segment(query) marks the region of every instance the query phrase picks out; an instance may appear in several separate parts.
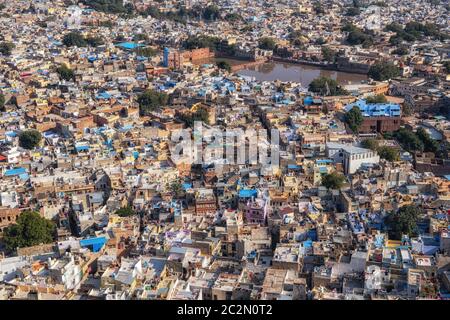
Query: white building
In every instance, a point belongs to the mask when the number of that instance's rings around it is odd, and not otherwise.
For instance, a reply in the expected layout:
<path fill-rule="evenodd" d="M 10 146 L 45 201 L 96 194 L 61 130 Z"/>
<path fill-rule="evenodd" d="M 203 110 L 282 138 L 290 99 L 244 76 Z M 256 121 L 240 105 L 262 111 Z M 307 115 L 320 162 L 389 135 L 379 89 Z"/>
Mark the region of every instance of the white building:
<path fill-rule="evenodd" d="M 16 257 L 0 258 L 0 282 L 13 280 L 17 276 L 22 274 L 20 270 L 24 267 L 31 264 L 29 262 L 24 256 L 18 256 Z"/>
<path fill-rule="evenodd" d="M 347 174 L 352 174 L 354 173 L 363 166 L 368 166 L 379 163 L 380 159 L 379 155 L 374 151 L 368 149 L 342 144 L 330 142 L 326 144 L 326 153 L 327 157 L 332 158 L 335 163 L 340 163 L 343 165 L 344 173 Z"/>
<path fill-rule="evenodd" d="M 390 275 L 390 272 L 386 270 L 382 269 L 378 266 L 374 265 L 371 265 L 367 267 L 365 274 L 365 288 L 369 293 L 378 290 L 385 289 L 383 288 L 391 283 Z"/>

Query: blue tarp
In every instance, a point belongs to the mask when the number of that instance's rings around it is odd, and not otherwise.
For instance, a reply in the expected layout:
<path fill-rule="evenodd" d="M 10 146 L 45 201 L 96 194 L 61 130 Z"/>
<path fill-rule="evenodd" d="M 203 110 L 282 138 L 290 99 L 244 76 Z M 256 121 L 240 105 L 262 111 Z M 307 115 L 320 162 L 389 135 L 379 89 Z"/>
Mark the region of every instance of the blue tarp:
<path fill-rule="evenodd" d="M 88 247 L 94 252 L 98 252 L 104 245 L 107 241 L 108 240 L 104 237 L 94 237 L 96 238 L 92 238 L 80 240 L 80 246 L 83 247 Z"/>
<path fill-rule="evenodd" d="M 256 197 L 257 195 L 257 190 L 251 189 L 241 189 L 239 192 L 239 197 L 242 198 L 247 198 Z"/>
<path fill-rule="evenodd" d="M 89 146 L 77 146 L 76 148 L 77 152 L 83 151 L 87 151 L 89 150 Z"/>
<path fill-rule="evenodd" d="M 96 96 L 97 99 L 110 99 L 111 97 L 111 95 L 106 92 L 101 92 L 103 93 L 98 93 Z"/>
<path fill-rule="evenodd" d="M 139 44 L 131 42 L 123 42 L 115 45 L 123 49 L 130 50 L 135 49 L 139 47 L 144 47 L 144 45 L 143 44 Z"/>
<path fill-rule="evenodd" d="M 313 245 L 313 241 L 311 240 L 307 240 L 303 242 L 303 246 L 307 248 L 311 248 Z"/>
<path fill-rule="evenodd" d="M 305 106 L 306 105 L 311 105 L 313 102 L 313 98 L 309 96 L 307 97 L 305 97 L 303 102 Z"/>
<path fill-rule="evenodd" d="M 192 184 L 190 183 L 183 183 L 182 186 L 184 190 L 187 190 L 192 188 Z"/>
<path fill-rule="evenodd" d="M 20 175 L 26 173 L 26 169 L 21 167 L 17 167 L 19 168 L 10 169 L 5 171 L 4 176 L 13 176 Z"/>

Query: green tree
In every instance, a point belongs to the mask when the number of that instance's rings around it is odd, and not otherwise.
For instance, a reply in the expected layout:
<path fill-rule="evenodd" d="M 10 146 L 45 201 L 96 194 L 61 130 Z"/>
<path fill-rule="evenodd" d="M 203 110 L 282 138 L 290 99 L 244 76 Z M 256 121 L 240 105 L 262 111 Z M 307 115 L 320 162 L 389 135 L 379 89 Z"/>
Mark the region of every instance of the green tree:
<path fill-rule="evenodd" d="M 0 43 L 0 53 L 6 56 L 10 56 L 15 46 L 13 43 L 9 42 L 4 42 Z"/>
<path fill-rule="evenodd" d="M 360 14 L 360 9 L 357 7 L 351 7 L 347 9 L 346 14 L 348 16 L 356 16 Z"/>
<path fill-rule="evenodd" d="M 128 207 L 123 207 L 119 209 L 114 213 L 118 215 L 121 217 L 127 217 L 135 215 L 136 213 L 131 207 L 127 206 Z"/>
<path fill-rule="evenodd" d="M 327 61 L 331 63 L 334 63 L 336 60 L 337 56 L 337 52 L 327 47 L 322 47 L 321 52 L 322 50 L 322 54 L 323 60 Z"/>
<path fill-rule="evenodd" d="M 242 20 L 242 18 L 239 14 L 235 13 L 229 13 L 225 15 L 224 19 L 227 21 L 232 22 L 236 22 Z"/>
<path fill-rule="evenodd" d="M 393 51 L 393 55 L 394 54 L 402 56 L 409 54 L 409 50 L 406 47 L 402 46 Z"/>
<path fill-rule="evenodd" d="M 444 61 L 443 64 L 444 67 L 446 72 L 449 73 L 450 73 L 450 60 L 446 60 L 448 61 Z"/>
<path fill-rule="evenodd" d="M 337 81 L 333 79 L 326 77 L 320 77 L 315 79 L 310 83 L 309 88 L 310 91 L 321 95 L 328 96 L 343 95 L 347 95 L 348 93 L 349 92 L 343 89 L 339 86 Z"/>
<path fill-rule="evenodd" d="M 143 33 L 139 33 L 135 35 L 134 34 L 133 41 L 148 41 L 149 39 L 147 35 L 148 34 Z"/>
<path fill-rule="evenodd" d="M 57 68 L 56 71 L 61 79 L 63 80 L 70 81 L 75 79 L 75 74 L 73 70 L 66 66 L 68 65 L 65 64 L 63 64 Z"/>
<path fill-rule="evenodd" d="M 398 161 L 399 157 L 399 153 L 397 149 L 391 148 L 387 146 L 382 146 L 377 149 L 377 151 L 380 157 L 386 160 L 391 162 L 396 161 Z"/>
<path fill-rule="evenodd" d="M 415 205 L 408 205 L 401 207 L 398 211 L 390 213 L 386 218 L 385 223 L 388 229 L 388 233 L 390 238 L 396 240 L 401 240 L 403 233 L 411 237 L 417 235 L 418 230 L 417 223 L 422 211 L 420 208 Z"/>
<path fill-rule="evenodd" d="M 364 119 L 360 110 L 358 107 L 355 106 L 345 114 L 345 120 L 348 125 L 353 132 L 358 132 L 359 128 L 363 122 Z"/>
<path fill-rule="evenodd" d="M 346 41 L 351 45 L 363 45 L 363 47 L 368 47 L 372 45 L 373 43 L 373 37 L 369 34 L 366 33 L 359 29 L 352 31 L 348 34 Z"/>
<path fill-rule="evenodd" d="M 276 46 L 276 43 L 274 39 L 269 37 L 261 37 L 258 42 L 258 46 L 260 49 L 267 50 L 274 50 Z"/>
<path fill-rule="evenodd" d="M 321 46 L 327 43 L 327 41 L 322 37 L 320 37 L 318 38 L 314 41 L 315 46 L 316 45 L 317 45 Z M 314 55 L 313 58 L 315 57 Z"/>
<path fill-rule="evenodd" d="M 206 20 L 216 20 L 219 16 L 219 7 L 216 5 L 208 5 L 205 9 L 203 14 L 203 18 Z"/>
<path fill-rule="evenodd" d="M 51 243 L 54 239 L 56 227 L 53 222 L 40 216 L 38 212 L 30 211 L 23 211 L 17 219 L 16 223 L 6 228 L 4 232 L 4 242 L 8 251 L 12 251 L 19 247 L 20 248 L 37 245 L 44 243 Z"/>
<path fill-rule="evenodd" d="M 174 181 L 168 185 L 169 189 L 173 197 L 177 198 L 181 198 L 184 194 L 184 190 L 182 184 L 178 181 Z"/>
<path fill-rule="evenodd" d="M 375 80 L 379 81 L 383 81 L 391 79 L 400 76 L 401 72 L 399 68 L 392 63 L 390 62 L 378 62 L 371 66 L 369 70 L 368 75 Z"/>
<path fill-rule="evenodd" d="M 123 0 L 82 0 L 81 2 L 85 5 L 86 5 L 97 11 L 103 12 L 106 13 L 113 13 L 117 14 L 124 13 L 129 13 L 130 9 L 125 7 L 123 3 Z"/>
<path fill-rule="evenodd" d="M 92 47 L 96 47 L 104 44 L 104 42 L 102 38 L 94 36 L 90 36 L 86 38 L 85 39 L 86 43 L 90 46 Z"/>
<path fill-rule="evenodd" d="M 398 142 L 402 145 L 402 147 L 408 151 L 412 152 L 419 151 L 423 151 L 424 147 L 423 143 L 415 133 L 411 131 L 404 128 L 400 128 L 399 130 L 394 133 L 394 136 Z"/>
<path fill-rule="evenodd" d="M 231 72 L 232 68 L 230 63 L 226 61 L 222 60 L 223 61 L 218 61 L 217 64 L 218 68 L 225 70 L 228 70 L 226 71 Z"/>
<path fill-rule="evenodd" d="M 436 153 L 439 149 L 439 144 L 436 140 L 432 139 L 428 133 L 424 128 L 420 127 L 419 127 L 416 132 L 417 137 L 422 141 L 424 147 L 424 151 L 427 152 L 431 152 Z"/>
<path fill-rule="evenodd" d="M 379 145 L 378 140 L 369 138 L 362 141 L 361 144 L 363 148 L 370 149 L 374 151 L 377 151 Z"/>
<path fill-rule="evenodd" d="M 65 46 L 70 47 L 74 46 L 81 47 L 86 47 L 87 45 L 87 43 L 85 39 L 81 33 L 77 32 L 70 32 L 64 36 L 62 41 Z"/>
<path fill-rule="evenodd" d="M 328 189 L 341 189 L 345 181 L 345 177 L 343 175 L 336 172 L 331 172 L 333 173 L 323 175 L 322 178 L 322 186 L 326 187 Z"/>
<path fill-rule="evenodd" d="M 42 137 L 40 132 L 36 130 L 30 129 L 32 130 L 27 130 L 20 133 L 19 138 L 19 142 L 20 146 L 26 149 L 30 150 L 39 145 L 40 142 Z"/>
<path fill-rule="evenodd" d="M 325 13 L 325 11 L 320 2 L 318 1 L 316 1 L 313 5 L 314 12 L 319 15 Z"/>
<path fill-rule="evenodd" d="M 187 126 L 192 128 L 193 127 L 195 122 L 197 121 L 201 121 L 207 124 L 209 124 L 209 114 L 207 109 L 201 106 L 198 110 L 192 113 L 185 113 L 180 116 L 180 118 Z"/>
<path fill-rule="evenodd" d="M 0 94 L 0 111 L 4 111 L 5 109 L 5 97 L 1 92 Z"/>
<path fill-rule="evenodd" d="M 167 104 L 168 100 L 168 96 L 164 93 L 158 92 L 152 89 L 149 89 L 139 96 L 137 100 L 139 104 L 140 108 L 140 111 L 141 115 L 147 115 L 148 113 L 153 111 Z"/>
<path fill-rule="evenodd" d="M 136 54 L 140 56 L 147 57 L 154 57 L 158 52 L 157 50 L 151 47 L 138 47 L 136 50 Z"/>
<path fill-rule="evenodd" d="M 387 103 L 387 100 L 384 94 L 377 94 L 379 95 L 370 96 L 365 99 L 367 104 L 376 104 Z"/>
<path fill-rule="evenodd" d="M 351 23 L 346 23 L 346 25 L 345 23 L 341 29 L 342 31 L 347 32 L 352 32 L 360 30 L 360 29 L 353 24 Z"/>
<path fill-rule="evenodd" d="M 199 48 L 209 48 L 212 50 L 218 49 L 217 48 L 220 43 L 220 39 L 218 37 L 214 37 L 202 35 L 198 36 L 191 36 L 186 39 L 183 44 L 184 48 L 189 50 Z"/>

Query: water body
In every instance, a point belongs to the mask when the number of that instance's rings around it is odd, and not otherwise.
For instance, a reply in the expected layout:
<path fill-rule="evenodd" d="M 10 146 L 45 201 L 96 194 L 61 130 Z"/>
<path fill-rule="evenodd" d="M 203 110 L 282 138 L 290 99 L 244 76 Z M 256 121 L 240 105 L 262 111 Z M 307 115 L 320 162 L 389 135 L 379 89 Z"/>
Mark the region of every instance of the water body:
<path fill-rule="evenodd" d="M 329 77 L 336 80 L 340 85 L 355 84 L 368 79 L 367 75 L 349 73 L 337 71 L 325 70 L 315 66 L 303 65 L 278 62 L 269 62 L 237 71 L 238 74 L 248 76 L 255 77 L 256 80 L 261 81 L 273 81 L 278 80 L 282 81 L 299 82 L 305 87 L 306 87 L 315 79 L 322 76 Z"/>

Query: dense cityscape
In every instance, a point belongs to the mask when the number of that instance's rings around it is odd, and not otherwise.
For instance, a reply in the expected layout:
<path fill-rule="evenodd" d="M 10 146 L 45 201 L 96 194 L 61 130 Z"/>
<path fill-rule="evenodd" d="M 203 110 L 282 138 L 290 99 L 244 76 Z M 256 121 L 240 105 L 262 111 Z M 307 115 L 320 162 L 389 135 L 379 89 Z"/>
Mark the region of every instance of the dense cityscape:
<path fill-rule="evenodd" d="M 450 4 L 448 0 L 157 0 L 0 0 L 0 237 L 0 300 L 450 300 Z"/>

